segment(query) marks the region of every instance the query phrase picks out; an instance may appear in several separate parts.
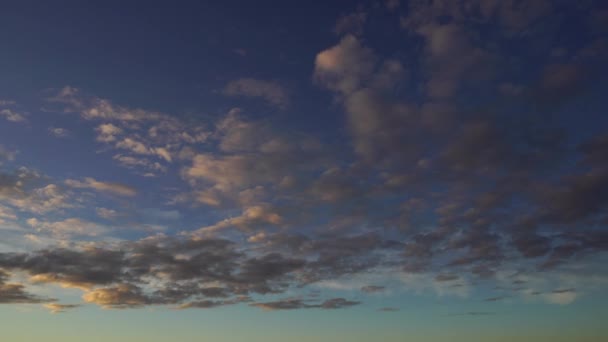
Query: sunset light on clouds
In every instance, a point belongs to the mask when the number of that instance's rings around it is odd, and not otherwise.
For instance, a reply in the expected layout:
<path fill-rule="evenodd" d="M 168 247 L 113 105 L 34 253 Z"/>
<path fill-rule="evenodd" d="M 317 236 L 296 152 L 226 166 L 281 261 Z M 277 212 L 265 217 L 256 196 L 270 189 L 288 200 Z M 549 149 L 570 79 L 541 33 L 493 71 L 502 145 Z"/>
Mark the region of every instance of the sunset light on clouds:
<path fill-rule="evenodd" d="M 0 284 L 0 341 L 390 341 L 608 341 L 608 115 L 608 2 L 589 0 L 506 0 L 226 1 L 6 1 L 0 11 Z"/>

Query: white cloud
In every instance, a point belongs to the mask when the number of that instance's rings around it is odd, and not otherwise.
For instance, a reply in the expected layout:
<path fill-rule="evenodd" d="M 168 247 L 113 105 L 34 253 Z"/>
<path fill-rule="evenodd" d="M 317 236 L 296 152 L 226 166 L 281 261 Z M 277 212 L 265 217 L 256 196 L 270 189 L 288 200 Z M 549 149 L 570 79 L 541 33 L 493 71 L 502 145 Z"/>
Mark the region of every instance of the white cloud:
<path fill-rule="evenodd" d="M 116 126 L 111 123 L 105 123 L 107 124 L 102 124 L 97 127 L 96 130 L 97 131 L 99 135 L 98 134 L 97 140 L 101 142 L 112 142 L 116 141 L 116 136 L 122 134 L 123 130 L 119 127 Z"/>
<path fill-rule="evenodd" d="M 10 109 L 3 109 L 1 110 L 0 111 L 0 117 L 4 117 L 7 121 L 14 122 L 23 122 L 27 121 L 25 114 L 19 113 Z"/>
<path fill-rule="evenodd" d="M 115 146 L 118 148 L 127 150 L 136 154 L 147 155 L 154 155 L 159 157 L 163 159 L 168 162 L 172 162 L 172 157 L 170 153 L 166 148 L 162 147 L 149 147 L 145 144 L 135 139 L 127 137 L 117 142 Z"/>
<path fill-rule="evenodd" d="M 117 161 L 122 165 L 128 168 L 143 168 L 149 171 L 160 172 L 166 172 L 166 167 L 157 162 L 154 162 L 148 159 L 119 154 L 113 156 L 113 159 Z"/>

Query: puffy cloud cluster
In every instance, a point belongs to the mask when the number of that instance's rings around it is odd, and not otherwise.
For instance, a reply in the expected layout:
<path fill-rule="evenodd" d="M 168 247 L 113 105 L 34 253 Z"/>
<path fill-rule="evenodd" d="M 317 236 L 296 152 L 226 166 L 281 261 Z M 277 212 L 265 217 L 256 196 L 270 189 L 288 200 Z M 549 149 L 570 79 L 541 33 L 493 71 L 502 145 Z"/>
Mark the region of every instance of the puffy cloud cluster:
<path fill-rule="evenodd" d="M 23 167 L 11 172 L 0 171 L 0 201 L 8 204 L 22 211 L 35 213 L 38 214 L 74 206 L 69 199 L 69 193 L 59 185 L 51 183 L 43 176 L 35 171 Z"/>
<path fill-rule="evenodd" d="M 84 94 L 77 88 L 66 86 L 53 96 L 46 99 L 49 104 L 59 106 L 58 110 L 71 113 L 78 113 L 82 118 L 95 122 L 102 122 L 96 126 L 97 141 L 111 147 L 115 152 L 113 159 L 125 167 L 137 170 L 147 176 L 153 176 L 160 172 L 166 172 L 168 164 L 172 163 L 178 156 L 185 145 L 197 144 L 205 141 L 209 134 L 201 123 L 189 123 L 164 113 L 157 112 L 117 105 L 108 100 Z"/>
<path fill-rule="evenodd" d="M 0 253 L 0 268 L 30 275 L 29 282 L 36 284 L 55 284 L 84 291 L 83 302 L 97 304 L 105 308 L 130 308 L 148 305 L 170 305 L 182 308 L 205 308 L 249 302 L 253 306 L 269 309 L 279 309 L 282 305 L 272 302 L 254 302 L 253 298 L 270 294 L 279 294 L 315 279 L 323 279 L 331 274 L 358 272 L 354 262 L 361 255 L 354 255 L 354 249 L 365 243 L 361 240 L 329 239 L 321 243 L 311 241 L 309 246 L 296 248 L 302 252 L 275 252 L 271 250 L 251 252 L 228 240 L 213 238 L 174 238 L 161 235 L 131 242 L 124 242 L 112 248 L 89 246 L 78 248 L 53 248 L 27 253 Z M 297 301 L 297 308 L 339 309 L 360 303 L 341 298 L 333 298 L 314 304 Z M 10 285 L 14 297 L 31 302 L 36 298 L 24 294 L 22 286 Z M 73 306 L 51 305 L 47 308 L 54 312 L 62 311 Z M 334 248 L 338 250 L 350 250 L 328 254 L 328 250 Z M 369 251 L 377 246 L 368 246 Z M 349 260 L 351 265 L 344 265 Z"/>

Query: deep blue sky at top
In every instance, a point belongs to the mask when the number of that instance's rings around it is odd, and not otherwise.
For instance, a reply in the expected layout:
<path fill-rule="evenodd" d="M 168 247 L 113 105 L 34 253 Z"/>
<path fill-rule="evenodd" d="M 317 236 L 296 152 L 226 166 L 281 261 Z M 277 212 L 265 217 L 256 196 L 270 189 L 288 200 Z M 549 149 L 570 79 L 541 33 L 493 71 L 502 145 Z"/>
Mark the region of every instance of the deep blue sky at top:
<path fill-rule="evenodd" d="M 222 108 L 222 96 L 213 96 L 213 91 L 222 87 L 228 80 L 246 76 L 281 80 L 294 88 L 299 111 L 308 114 L 295 116 L 306 117 L 317 111 L 318 107 L 308 101 L 298 101 L 297 94 L 302 91 L 316 91 L 311 85 L 312 62 L 316 53 L 336 41 L 330 31 L 337 17 L 345 11 L 344 2 L 334 2 L 334 7 L 325 4 L 321 7 L 303 2 L 254 1 L 232 1 L 210 2 L 189 1 L 169 2 L 165 1 L 137 2 L 108 2 L 94 4 L 74 1 L 69 3 L 17 2 L 3 6 L 0 35 L 3 42 L 0 92 L 11 98 L 64 84 L 77 85 L 92 93 L 136 106 L 150 107 L 157 110 L 176 112 L 216 109 Z M 326 100 L 330 96 L 317 89 L 318 96 Z M 236 49 L 246 50 L 246 58 L 236 53 Z"/>
<path fill-rule="evenodd" d="M 265 78 L 279 80 L 291 90 L 293 105 L 288 115 L 280 117 L 290 123 L 319 132 L 323 126 L 336 128 L 340 119 L 331 107 L 331 96 L 311 83 L 312 62 L 319 51 L 335 43 L 337 37 L 331 32 L 337 18 L 356 9 L 360 1 L 236 1 L 230 0 L 218 2 L 180 1 L 176 2 L 158 1 L 108 1 L 101 3 L 74 1 L 49 2 L 31 1 L 4 2 L 0 16 L 0 39 L 3 43 L 0 55 L 0 93 L 18 100 L 26 94 L 38 93 L 45 89 L 72 85 L 116 102 L 183 115 L 190 112 L 214 115 L 230 108 L 235 102 L 217 95 L 217 91 L 229 80 L 241 77 Z M 575 48 L 585 42 L 579 37 L 589 35 L 581 21 L 585 18 L 569 9 L 558 16 L 544 19 L 548 34 L 545 40 L 535 40 L 533 46 L 507 42 L 506 46 L 519 55 L 527 54 L 530 63 L 519 68 L 525 79 L 527 72 L 531 80 L 538 76 L 532 72 L 539 63 L 538 56 L 552 46 L 559 45 L 565 48 Z M 421 42 L 399 30 L 399 17 L 387 12 L 378 4 L 371 6 L 364 37 L 369 45 L 384 55 L 403 57 L 413 56 L 421 50 Z M 606 89 L 606 82 L 597 77 L 595 89 L 586 96 L 592 113 L 596 112 L 593 97 L 597 100 Z M 569 122 L 564 126 L 583 125 L 584 130 L 594 128 L 588 121 L 572 120 L 573 115 L 563 115 Z M 492 27 L 479 26 L 480 39 L 492 38 Z M 246 57 L 236 53 L 237 48 L 246 52 Z M 409 71 L 411 77 L 417 77 L 415 68 Z M 596 69 L 590 77 L 603 74 Z M 417 89 L 407 89 L 414 95 Z"/>

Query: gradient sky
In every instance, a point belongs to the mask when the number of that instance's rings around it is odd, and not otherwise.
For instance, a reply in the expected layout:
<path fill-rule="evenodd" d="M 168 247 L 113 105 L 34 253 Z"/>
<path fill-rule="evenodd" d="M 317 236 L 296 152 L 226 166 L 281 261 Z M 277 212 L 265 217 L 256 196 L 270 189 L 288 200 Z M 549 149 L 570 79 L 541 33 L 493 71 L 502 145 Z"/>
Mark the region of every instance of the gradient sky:
<path fill-rule="evenodd" d="M 532 0 L 224 1 L 4 1 L 0 13 L 0 316 L 2 341 L 401 341 L 608 341 L 608 133 L 608 7 L 604 1 Z"/>

